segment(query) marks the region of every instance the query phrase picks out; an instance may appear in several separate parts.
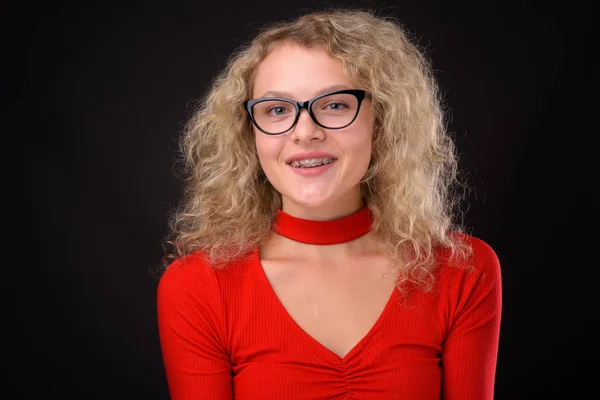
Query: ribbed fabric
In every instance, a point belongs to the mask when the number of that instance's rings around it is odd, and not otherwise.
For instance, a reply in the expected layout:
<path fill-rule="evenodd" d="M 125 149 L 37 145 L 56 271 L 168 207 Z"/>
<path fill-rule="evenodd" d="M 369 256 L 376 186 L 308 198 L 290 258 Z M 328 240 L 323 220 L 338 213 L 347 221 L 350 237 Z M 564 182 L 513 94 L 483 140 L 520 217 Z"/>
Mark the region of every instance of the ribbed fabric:
<path fill-rule="evenodd" d="M 211 399 L 266 400 L 310 399 L 477 400 L 493 399 L 493 395 L 501 313 L 501 280 L 499 260 L 490 246 L 475 237 L 463 235 L 475 252 L 470 262 L 471 269 L 448 265 L 439 251 L 439 266 L 435 272 L 436 284 L 432 291 L 410 290 L 410 297 L 404 298 L 395 290 L 377 321 L 368 333 L 345 357 L 341 358 L 311 337 L 296 324 L 278 299 L 261 266 L 258 248 L 244 261 L 233 263 L 223 270 L 213 270 L 198 253 L 179 259 L 170 266 L 160 280 L 158 291 L 158 324 L 163 360 L 172 400 Z"/>
<path fill-rule="evenodd" d="M 299 242 L 320 245 L 344 243 L 358 238 L 368 233 L 371 229 L 373 220 L 371 210 L 365 205 L 361 210 L 351 215 L 331 221 L 320 221 L 297 218 L 290 215 L 279 209 L 277 215 L 273 228 L 274 231 L 283 236 Z"/>

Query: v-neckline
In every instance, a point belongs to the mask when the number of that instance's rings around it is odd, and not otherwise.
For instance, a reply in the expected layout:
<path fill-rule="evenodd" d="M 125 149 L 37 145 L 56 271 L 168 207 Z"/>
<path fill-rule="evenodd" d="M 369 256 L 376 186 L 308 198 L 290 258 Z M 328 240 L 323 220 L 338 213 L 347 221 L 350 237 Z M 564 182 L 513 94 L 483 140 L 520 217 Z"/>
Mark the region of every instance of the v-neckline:
<path fill-rule="evenodd" d="M 262 283 L 266 286 L 275 305 L 282 314 L 287 324 L 297 331 L 309 343 L 316 354 L 330 363 L 339 366 L 347 364 L 349 360 L 355 357 L 364 348 L 377 332 L 389 313 L 395 302 L 397 297 L 397 288 L 394 287 L 383 309 L 372 326 L 364 336 L 342 357 L 327 347 L 312 336 L 306 331 L 294 320 L 277 295 L 268 278 L 262 264 L 260 257 L 260 250 L 256 249 L 254 257 L 254 265 L 258 270 L 258 274 Z"/>

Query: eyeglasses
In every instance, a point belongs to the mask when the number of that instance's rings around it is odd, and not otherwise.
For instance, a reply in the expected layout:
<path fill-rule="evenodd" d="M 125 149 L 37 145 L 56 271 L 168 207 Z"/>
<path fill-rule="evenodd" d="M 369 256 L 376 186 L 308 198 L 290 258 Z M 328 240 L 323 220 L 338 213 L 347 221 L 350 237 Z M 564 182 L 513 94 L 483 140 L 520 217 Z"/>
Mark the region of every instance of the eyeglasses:
<path fill-rule="evenodd" d="M 342 129 L 352 124 L 358 115 L 362 101 L 367 95 L 366 91 L 352 89 L 326 93 L 304 102 L 298 102 L 290 99 L 274 97 L 267 97 L 250 100 L 245 103 L 246 109 L 254 125 L 262 132 L 269 135 L 278 135 L 289 131 L 295 126 L 299 119 L 300 111 L 305 108 L 312 119 L 318 126 L 328 129 Z"/>

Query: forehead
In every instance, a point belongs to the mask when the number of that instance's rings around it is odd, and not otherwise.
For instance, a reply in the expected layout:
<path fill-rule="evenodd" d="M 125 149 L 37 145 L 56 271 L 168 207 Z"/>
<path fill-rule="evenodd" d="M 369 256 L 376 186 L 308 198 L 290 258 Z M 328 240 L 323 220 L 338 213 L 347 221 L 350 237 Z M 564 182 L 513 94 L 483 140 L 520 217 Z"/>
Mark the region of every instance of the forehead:
<path fill-rule="evenodd" d="M 322 93 L 324 89 L 336 86 L 354 88 L 355 84 L 344 70 L 342 61 L 329 55 L 323 46 L 307 47 L 292 43 L 283 43 L 272 49 L 258 66 L 254 77 L 252 94 L 253 98 L 262 97 L 269 92 L 281 92 L 288 93 L 294 100 L 303 101 Z"/>

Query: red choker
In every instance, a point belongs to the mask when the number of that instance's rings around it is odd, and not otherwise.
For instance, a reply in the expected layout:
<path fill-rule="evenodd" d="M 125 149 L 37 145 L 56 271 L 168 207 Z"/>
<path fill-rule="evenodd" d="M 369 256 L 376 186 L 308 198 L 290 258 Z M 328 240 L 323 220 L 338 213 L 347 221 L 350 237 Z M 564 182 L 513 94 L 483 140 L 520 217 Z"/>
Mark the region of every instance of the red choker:
<path fill-rule="evenodd" d="M 294 217 L 278 209 L 276 220 L 273 226 L 273 231 L 287 238 L 304 243 L 322 245 L 344 243 L 358 238 L 366 234 L 371 230 L 373 218 L 372 214 L 368 206 L 364 206 L 361 210 L 353 214 L 339 219 L 327 221 L 320 221 L 303 219 Z"/>

